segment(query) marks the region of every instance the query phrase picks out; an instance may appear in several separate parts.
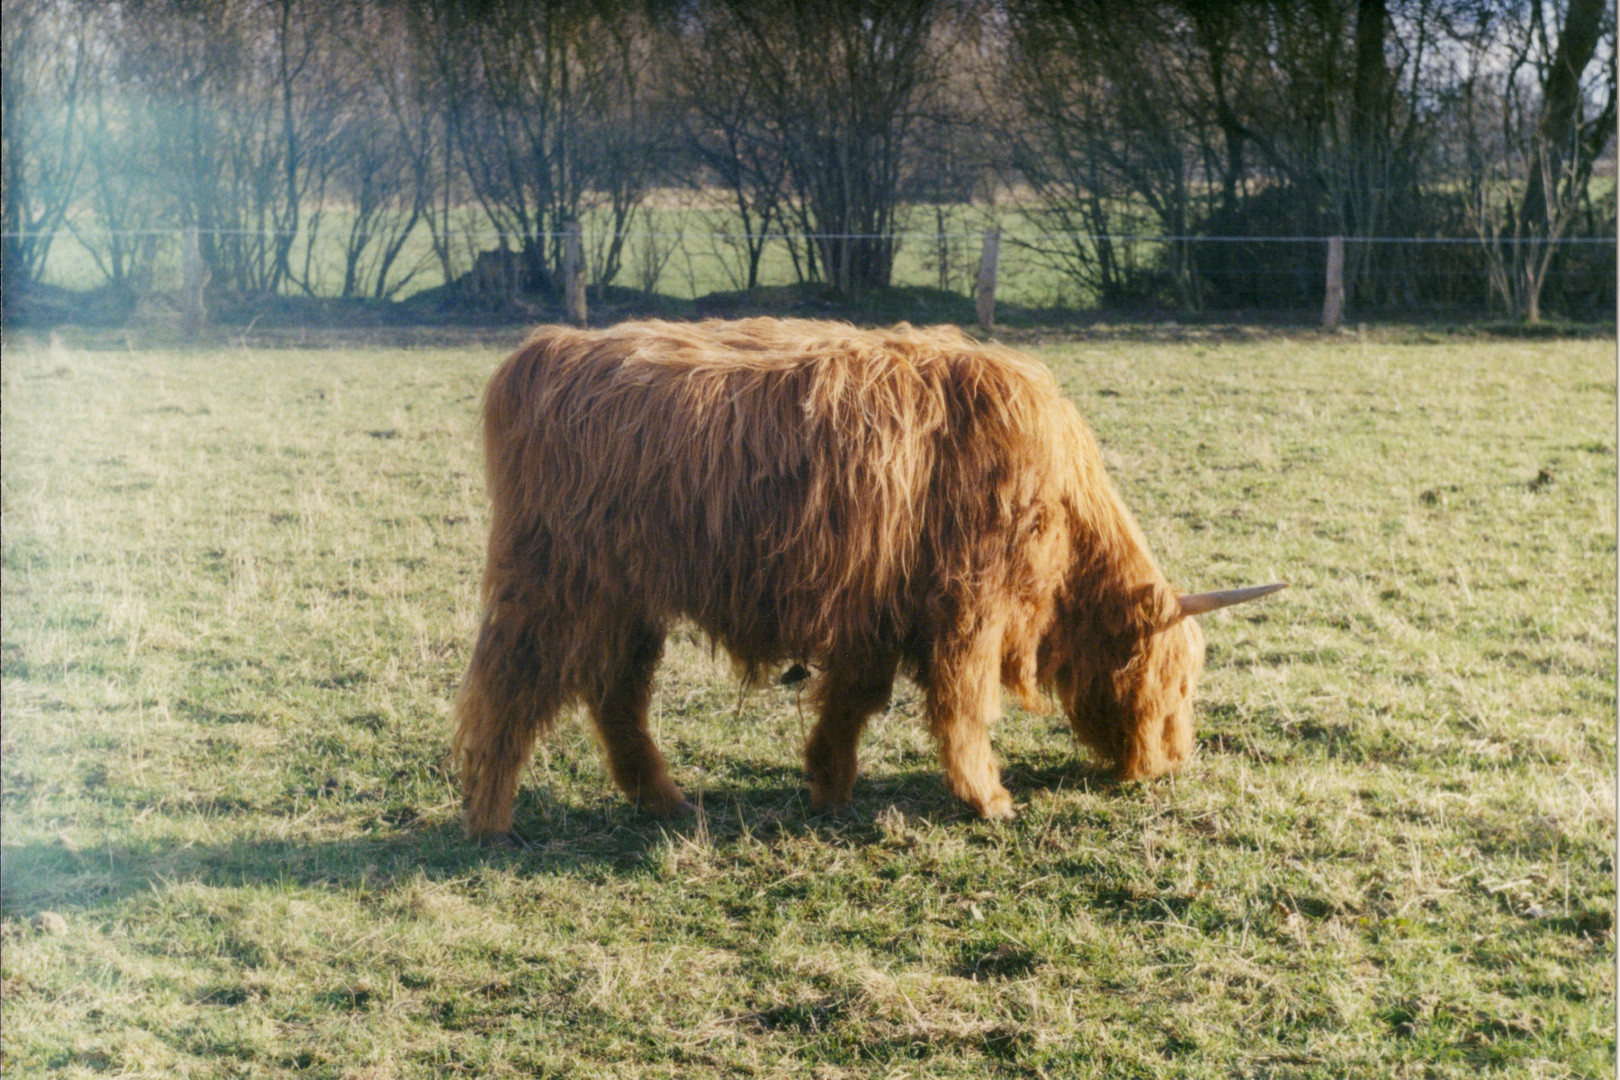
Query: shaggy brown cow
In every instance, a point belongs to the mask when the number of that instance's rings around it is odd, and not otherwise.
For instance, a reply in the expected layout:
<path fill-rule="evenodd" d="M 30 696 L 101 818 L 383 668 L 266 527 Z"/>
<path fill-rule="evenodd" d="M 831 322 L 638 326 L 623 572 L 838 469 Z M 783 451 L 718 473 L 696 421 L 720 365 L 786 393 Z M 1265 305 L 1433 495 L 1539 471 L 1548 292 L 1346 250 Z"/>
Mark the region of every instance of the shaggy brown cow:
<path fill-rule="evenodd" d="M 689 810 L 646 727 L 653 678 L 670 624 L 688 618 L 733 656 L 750 682 L 790 659 L 821 669 L 812 690 L 820 715 L 805 748 L 813 808 L 837 807 L 851 799 L 859 734 L 903 670 L 926 692 L 926 713 L 950 789 L 988 819 L 1013 815 L 987 736 L 1004 686 L 1028 704 L 1055 695 L 1080 740 L 1127 778 L 1148 777 L 1178 768 L 1192 749 L 1191 697 L 1205 648 L 1193 615 L 1283 586 L 1178 598 L 1153 562 L 1138 526 L 1107 478 L 1094 438 L 1044 366 L 1008 349 L 976 343 L 952 328 L 863 331 L 835 323 L 760 319 L 696 324 L 638 322 L 598 331 L 541 328 L 493 376 L 484 395 L 484 440 L 492 517 L 480 634 L 458 697 L 458 751 L 470 837 L 501 839 L 511 830 L 514 793 L 535 739 L 570 701 L 590 707 L 617 785 L 656 816 Z"/>

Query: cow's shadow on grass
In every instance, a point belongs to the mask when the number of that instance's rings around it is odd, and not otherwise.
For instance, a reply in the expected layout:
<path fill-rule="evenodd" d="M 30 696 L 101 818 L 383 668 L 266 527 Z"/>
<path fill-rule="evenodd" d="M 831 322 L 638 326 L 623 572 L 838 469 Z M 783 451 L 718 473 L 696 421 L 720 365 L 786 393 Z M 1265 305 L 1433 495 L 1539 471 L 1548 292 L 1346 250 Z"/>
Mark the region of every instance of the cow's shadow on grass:
<path fill-rule="evenodd" d="M 0 916 L 26 920 L 44 911 L 94 911 L 141 894 L 185 884 L 222 888 L 291 886 L 341 891 L 419 875 L 448 881 L 494 867 L 526 875 L 634 876 L 654 872 L 669 850 L 692 844 L 719 849 L 794 842 L 807 837 L 856 848 L 883 842 L 898 822 L 974 830 L 1016 827 L 985 823 L 948 793 L 933 767 L 890 770 L 862 777 L 847 813 L 816 814 L 797 768 L 743 763 L 688 794 L 700 812 L 677 822 L 652 819 L 611 790 L 587 800 L 560 799 L 542 788 L 526 786 L 514 807 L 517 827 L 530 846 L 510 851 L 467 842 L 458 814 L 444 812 L 407 821 L 385 809 L 342 839 L 327 840 L 299 834 L 282 819 L 261 817 L 238 838 L 215 844 L 166 839 L 80 848 L 55 840 L 0 848 Z M 1065 767 L 1014 758 L 1005 763 L 1003 779 L 1019 804 L 1038 792 L 1085 787 L 1098 793 L 1120 788 L 1106 774 L 1077 762 Z"/>

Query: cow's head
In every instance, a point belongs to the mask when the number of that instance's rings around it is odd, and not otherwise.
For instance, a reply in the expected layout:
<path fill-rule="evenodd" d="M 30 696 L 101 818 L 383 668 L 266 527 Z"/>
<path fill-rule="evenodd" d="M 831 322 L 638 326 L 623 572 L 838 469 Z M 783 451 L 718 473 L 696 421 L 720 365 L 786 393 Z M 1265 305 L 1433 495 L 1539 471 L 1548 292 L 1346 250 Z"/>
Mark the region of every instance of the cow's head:
<path fill-rule="evenodd" d="M 1263 596 L 1287 587 L 1283 584 L 1178 596 L 1162 580 L 1110 597 L 1093 597 L 1061 614 L 1044 648 L 1043 662 L 1076 736 L 1124 779 L 1143 779 L 1174 771 L 1190 756 L 1193 743 L 1193 694 L 1204 663 L 1205 642 L 1194 616 Z"/>

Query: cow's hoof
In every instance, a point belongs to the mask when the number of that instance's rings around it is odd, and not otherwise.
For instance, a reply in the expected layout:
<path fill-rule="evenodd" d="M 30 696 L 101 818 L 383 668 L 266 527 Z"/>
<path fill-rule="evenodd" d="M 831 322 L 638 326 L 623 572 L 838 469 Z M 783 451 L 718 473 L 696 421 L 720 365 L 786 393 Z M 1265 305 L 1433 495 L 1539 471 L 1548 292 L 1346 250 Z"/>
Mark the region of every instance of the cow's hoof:
<path fill-rule="evenodd" d="M 989 798 L 979 809 L 980 816 L 985 820 L 992 821 L 1013 820 L 1017 815 L 1011 797 L 1007 792 L 1003 791 Z"/>
<path fill-rule="evenodd" d="M 645 801 L 640 802 L 640 808 L 651 817 L 663 820 L 679 820 L 691 818 L 698 813 L 698 808 L 683 797 L 677 800 Z"/>
<path fill-rule="evenodd" d="M 830 801 L 818 806 L 812 804 L 812 812 L 815 816 L 837 820 L 845 820 L 849 818 L 852 812 L 852 802 L 847 801 Z"/>
<path fill-rule="evenodd" d="M 513 851 L 519 851 L 530 850 L 532 846 L 517 830 L 513 829 L 504 832 L 485 835 L 476 840 L 478 846 L 494 850 Z"/>

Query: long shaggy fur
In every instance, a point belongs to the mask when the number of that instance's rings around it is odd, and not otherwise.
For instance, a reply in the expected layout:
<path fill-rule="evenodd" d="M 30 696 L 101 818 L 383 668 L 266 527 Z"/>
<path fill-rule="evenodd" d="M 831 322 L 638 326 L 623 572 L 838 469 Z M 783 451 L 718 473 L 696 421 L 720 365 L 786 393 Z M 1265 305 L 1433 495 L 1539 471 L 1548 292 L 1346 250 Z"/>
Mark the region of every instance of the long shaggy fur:
<path fill-rule="evenodd" d="M 728 651 L 751 680 L 788 659 L 821 669 L 813 691 L 821 715 L 805 746 L 814 806 L 836 806 L 849 800 L 861 727 L 886 702 L 897 670 L 921 685 L 949 787 L 987 817 L 1012 813 L 987 738 L 1004 686 L 1028 703 L 1055 696 L 1081 741 L 1128 778 L 1174 770 L 1191 750 L 1190 696 L 1203 660 L 1203 640 L 1151 558 L 1139 529 L 1105 474 L 1096 442 L 1044 366 L 1004 348 L 979 344 L 950 328 L 865 331 L 825 322 L 760 319 L 694 324 L 639 322 L 596 331 L 543 327 L 497 370 L 484 395 L 484 441 L 492 515 L 480 634 L 459 695 L 457 742 L 470 836 L 510 830 L 513 795 L 534 740 L 569 702 L 590 708 L 617 784 L 654 814 L 677 814 L 686 807 L 645 727 L 653 674 L 670 624 L 688 618 Z"/>

